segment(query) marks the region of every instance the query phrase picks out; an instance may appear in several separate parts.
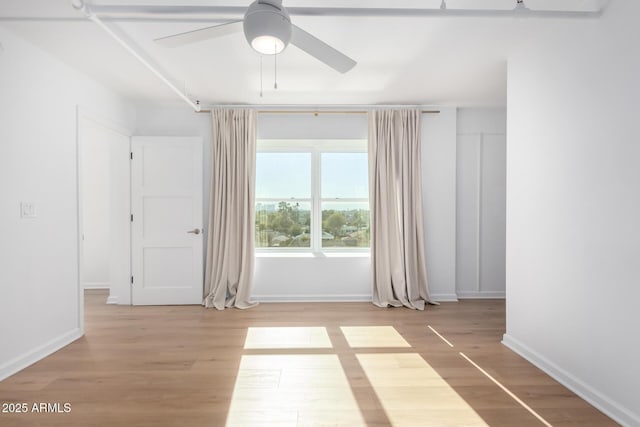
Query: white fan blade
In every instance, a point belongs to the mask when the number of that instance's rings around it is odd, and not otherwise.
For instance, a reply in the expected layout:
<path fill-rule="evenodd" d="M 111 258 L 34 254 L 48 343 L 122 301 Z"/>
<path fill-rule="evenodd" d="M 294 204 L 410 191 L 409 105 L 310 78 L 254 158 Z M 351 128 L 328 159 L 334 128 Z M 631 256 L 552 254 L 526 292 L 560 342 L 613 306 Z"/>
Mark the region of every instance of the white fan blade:
<path fill-rule="evenodd" d="M 174 47 L 219 37 L 243 31 L 242 20 L 199 29 L 177 34 L 156 39 L 153 41 L 165 47 Z"/>
<path fill-rule="evenodd" d="M 337 50 L 310 34 L 298 27 L 292 24 L 292 34 L 291 43 L 322 62 L 333 68 L 341 73 L 345 73 L 353 68 L 358 63 Z"/>

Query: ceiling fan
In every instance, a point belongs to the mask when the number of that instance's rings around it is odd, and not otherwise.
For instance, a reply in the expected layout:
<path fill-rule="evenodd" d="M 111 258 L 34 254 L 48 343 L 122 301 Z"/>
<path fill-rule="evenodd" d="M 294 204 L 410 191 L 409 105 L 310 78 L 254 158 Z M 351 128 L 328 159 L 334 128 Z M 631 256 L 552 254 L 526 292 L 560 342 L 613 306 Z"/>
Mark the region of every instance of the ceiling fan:
<path fill-rule="evenodd" d="M 262 54 L 269 55 L 279 54 L 291 43 L 332 68 L 342 73 L 346 73 L 356 65 L 355 61 L 292 23 L 288 12 L 282 4 L 282 0 L 255 0 L 248 8 L 242 20 L 217 25 L 155 39 L 154 41 L 165 47 L 174 47 L 243 31 L 247 40 L 254 50 Z"/>

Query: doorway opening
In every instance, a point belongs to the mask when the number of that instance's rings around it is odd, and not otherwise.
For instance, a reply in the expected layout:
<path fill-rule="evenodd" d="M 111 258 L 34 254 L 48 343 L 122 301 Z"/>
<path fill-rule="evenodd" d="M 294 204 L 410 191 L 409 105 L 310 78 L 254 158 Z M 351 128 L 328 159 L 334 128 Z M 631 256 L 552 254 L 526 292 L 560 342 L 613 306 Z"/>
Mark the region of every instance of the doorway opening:
<path fill-rule="evenodd" d="M 131 274 L 130 247 L 130 133 L 117 125 L 89 113 L 78 106 L 77 115 L 78 145 L 79 261 L 79 281 L 80 305 L 84 300 L 84 291 L 88 289 L 106 289 L 110 293 L 106 302 L 112 304 L 131 304 L 130 278 Z"/>

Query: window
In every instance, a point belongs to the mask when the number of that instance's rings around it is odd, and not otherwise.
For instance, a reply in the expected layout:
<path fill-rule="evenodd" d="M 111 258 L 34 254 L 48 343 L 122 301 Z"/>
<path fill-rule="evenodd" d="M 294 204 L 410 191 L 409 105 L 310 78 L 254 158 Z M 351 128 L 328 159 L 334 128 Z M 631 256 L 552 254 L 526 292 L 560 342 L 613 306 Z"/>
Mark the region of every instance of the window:
<path fill-rule="evenodd" d="M 369 247 L 370 225 L 369 219 L 367 142 L 363 140 L 280 141 L 260 140 L 258 144 L 256 163 L 256 233 L 255 242 L 258 249 L 273 248 L 292 251 L 365 250 Z"/>
<path fill-rule="evenodd" d="M 269 247 L 304 247 L 309 248 L 311 244 L 310 238 L 311 224 L 311 205 L 312 201 L 311 188 L 311 153 L 297 152 L 257 152 L 256 164 L 256 247 L 260 248 Z"/>

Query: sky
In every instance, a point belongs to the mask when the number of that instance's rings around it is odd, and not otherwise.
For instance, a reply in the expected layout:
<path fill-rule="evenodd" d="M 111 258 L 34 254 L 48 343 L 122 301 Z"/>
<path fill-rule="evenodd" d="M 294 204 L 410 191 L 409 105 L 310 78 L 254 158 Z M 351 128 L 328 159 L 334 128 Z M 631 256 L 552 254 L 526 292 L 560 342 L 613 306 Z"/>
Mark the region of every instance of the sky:
<path fill-rule="evenodd" d="M 311 198 L 311 153 L 259 153 L 257 154 L 256 171 L 256 198 L 278 198 L 286 200 L 292 198 Z M 368 198 L 368 166 L 367 153 L 321 153 L 321 198 Z"/>

